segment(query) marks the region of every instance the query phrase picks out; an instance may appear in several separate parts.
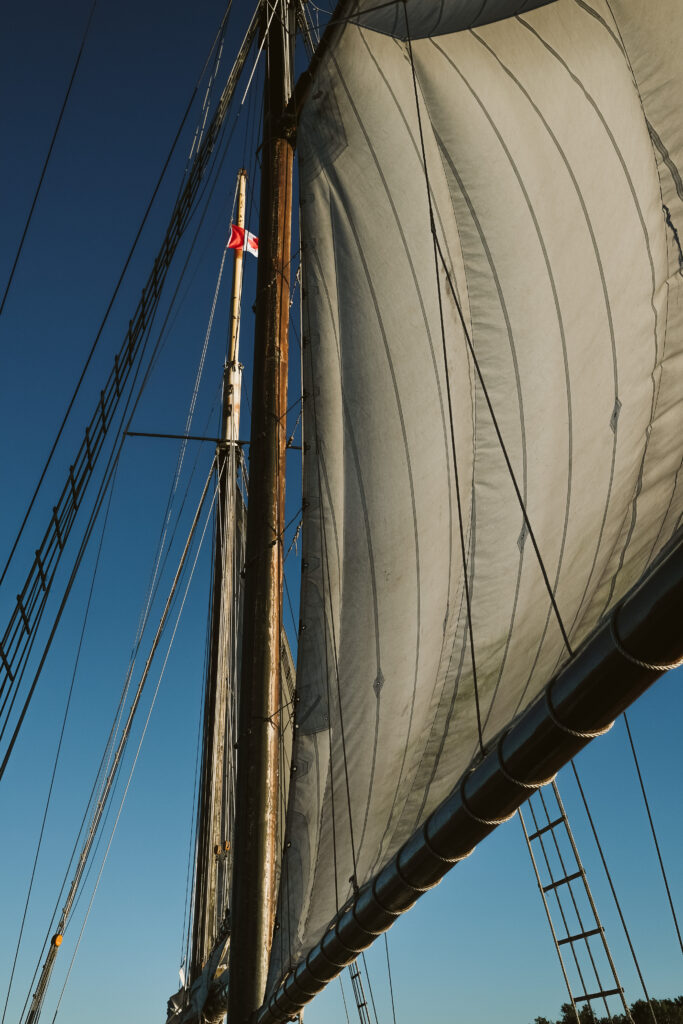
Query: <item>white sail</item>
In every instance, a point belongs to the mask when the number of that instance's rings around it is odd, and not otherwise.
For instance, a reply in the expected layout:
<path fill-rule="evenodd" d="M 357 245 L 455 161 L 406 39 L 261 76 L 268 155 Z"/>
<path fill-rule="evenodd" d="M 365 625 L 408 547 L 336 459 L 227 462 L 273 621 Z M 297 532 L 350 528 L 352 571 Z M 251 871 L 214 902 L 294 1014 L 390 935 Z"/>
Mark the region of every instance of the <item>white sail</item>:
<path fill-rule="evenodd" d="M 377 32 L 348 21 L 338 29 L 316 70 L 298 128 L 305 297 L 306 521 L 293 778 L 270 987 L 306 954 L 353 891 L 370 880 L 479 757 L 477 700 L 487 749 L 569 657 L 487 402 L 483 380 L 562 621 L 574 650 L 636 582 L 678 529 L 683 503 L 679 474 L 683 449 L 680 361 L 683 356 L 683 263 L 678 232 L 683 226 L 683 130 L 678 113 L 683 83 L 683 10 L 677 0 L 560 0 L 468 31 L 418 38 L 438 16 L 437 30 L 452 29 L 468 8 L 518 9 L 516 4 L 408 4 L 408 33 L 400 5 L 366 15 Z M 437 243 L 433 241 L 414 86 L 418 92 Z M 476 665 L 476 694 L 467 620 L 469 598 Z M 462 515 L 458 516 L 453 450 L 456 454 Z M 470 583 L 464 585 L 461 526 Z"/>

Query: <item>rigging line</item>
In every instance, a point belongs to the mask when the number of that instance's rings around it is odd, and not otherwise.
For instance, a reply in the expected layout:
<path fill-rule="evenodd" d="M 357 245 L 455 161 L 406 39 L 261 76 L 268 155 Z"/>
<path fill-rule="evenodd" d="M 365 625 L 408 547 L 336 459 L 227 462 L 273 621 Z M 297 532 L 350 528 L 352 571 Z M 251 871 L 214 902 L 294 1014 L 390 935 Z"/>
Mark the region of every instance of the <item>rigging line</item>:
<path fill-rule="evenodd" d="M 225 141 L 223 152 L 218 162 L 212 169 L 213 181 L 209 188 L 210 176 L 204 183 L 200 203 L 208 190 L 208 197 L 202 213 L 175 289 L 159 335 L 151 356 L 149 366 L 144 377 L 142 386 L 133 406 L 133 410 L 127 425 L 129 427 L 155 362 L 166 343 L 167 339 L 164 335 L 167 330 L 169 320 L 192 255 L 212 197 L 227 153 L 229 143 L 232 138 L 239 116 L 239 112 Z M 122 417 L 123 422 L 134 394 L 135 384 L 139 375 L 146 348 L 149 342 L 152 325 L 158 309 L 158 304 L 154 309 L 152 318 L 146 328 L 146 338 L 140 349 L 140 361 L 135 371 L 133 382 L 124 410 Z M 0 767 L 0 780 L 4 772 L 7 761 L 15 742 L 37 683 L 36 676 L 23 708 L 6 758 Z M 38 670 L 39 675 L 49 648 L 54 638 L 54 634 L 64 609 L 64 600 L 58 612 L 57 620 L 48 640 L 48 646 Z M 21 672 L 20 683 L 26 663 L 27 658 L 36 636 L 36 630 L 34 629 Z M 47 597 L 45 593 L 39 609 L 36 625 L 40 621 Z M 173 323 L 187 295 L 187 290 L 176 312 Z M 110 470 L 113 451 L 105 473 L 105 477 Z M 12 701 L 12 708 L 18 692 L 18 688 Z M 121 439 L 117 437 L 119 444 L 119 451 L 116 456 L 120 453 Z"/>
<path fill-rule="evenodd" d="M 291 541 L 283 560 L 285 563 L 287 559 L 292 550 L 296 548 L 299 538 L 301 531 L 303 520 L 303 516 L 304 515 L 300 514 L 299 519 L 296 530 Z"/>
<path fill-rule="evenodd" d="M 152 362 L 156 354 L 162 349 L 166 342 L 166 338 L 164 336 L 167 331 L 169 320 L 192 255 L 198 239 L 199 233 L 203 224 L 209 207 L 207 203 L 201 216 L 188 252 L 187 256 L 168 309 L 158 337 L 154 347 L 150 364 L 144 379 L 142 389 L 135 400 L 131 414 L 131 420 L 136 410 L 140 400 L 141 396 L 150 374 Z M 67 884 L 69 872 L 78 848 L 78 841 L 85 825 L 92 799 L 98 783 L 99 773 L 98 773 L 82 822 L 78 837 L 71 856 L 54 910 L 52 914 L 51 921 L 55 919 L 64 890 Z M 116 469 L 116 463 L 121 453 L 121 449 L 123 441 L 120 439 L 119 449 L 116 453 L 113 470 L 112 467 L 112 461 L 114 458 L 114 451 L 110 456 L 110 461 L 105 471 L 105 475 L 101 484 L 96 502 L 100 503 L 94 513 L 96 515 L 104 499 L 105 489 Z M 134 377 L 133 386 L 124 410 L 124 418 L 132 400 L 135 383 L 140 371 L 139 365 Z M 67 595 L 65 595 L 64 602 L 58 613 L 58 616 L 52 633 L 48 641 L 48 650 L 52 640 L 57 626 L 63 610 L 63 606 L 66 602 Z M 42 951 L 34 969 L 33 979 L 34 983 L 40 968 L 40 962 L 44 954 L 47 943 L 47 938 Z M 112 735 L 116 735 L 118 731 L 117 721 L 119 721 L 118 712 L 113 729 L 117 730 L 110 735 L 110 741 L 113 745 L 113 740 Z M 213 192 L 219 176 L 216 176 L 210 189 L 209 200 Z M 227 150 L 227 143 L 219 164 L 219 171 L 222 166 Z M 103 766 L 107 758 L 107 753 L 105 749 L 100 770 L 103 771 Z M 187 295 L 187 290 L 180 302 L 176 315 L 177 316 L 179 309 L 183 304 Z M 189 491 L 189 482 L 183 502 L 183 507 Z M 88 544 L 89 533 L 81 544 Z M 149 339 L 149 335 L 143 346 L 143 354 Z M 206 192 L 208 185 L 208 181 L 204 184 L 203 192 Z M 121 699 L 125 701 L 125 696 L 127 692 L 127 686 Z M 199 455 L 198 453 L 195 463 L 193 474 L 196 468 Z M 25 1010 L 30 996 L 30 992 L 23 1009 Z M 151 335 L 152 320 L 149 326 L 149 332 Z M 77 562 L 74 573 L 77 571 L 79 562 Z M 228 143 L 232 135 L 232 130 L 228 138 Z M 82 559 L 82 551 L 78 557 Z M 34 682 L 34 689 L 37 681 L 37 678 Z M 4 769 L 0 772 L 0 777 Z"/>
<path fill-rule="evenodd" d="M 103 317 L 70 400 L 32 496 L 0 578 L 0 586 L 4 580 L 48 470 L 87 371 L 101 337 L 128 268 L 167 170 L 198 90 L 199 85 L 210 56 L 210 52 L 202 72 L 194 88 L 149 201 Z M 212 43 L 211 53 L 216 43 Z"/>
<path fill-rule="evenodd" d="M 576 846 L 572 840 L 571 831 L 568 827 L 567 832 L 577 867 L 582 875 L 588 898 L 595 922 L 599 924 L 597 913 L 588 889 L 583 869 Z M 586 951 L 594 973 L 598 991 L 602 992 L 603 988 L 598 969 L 588 937 L 584 937 L 584 942 Z M 569 872 L 566 866 L 555 829 L 551 829 L 550 833 L 564 877 L 568 876 Z M 567 889 L 582 933 L 587 932 L 583 921 L 570 880 L 567 884 Z M 560 815 L 566 820 L 566 816 L 557 785 L 554 780 L 552 786 Z M 551 819 L 542 789 L 538 789 L 535 794 L 540 800 L 549 824 Z M 612 1017 L 606 997 L 603 993 L 602 998 L 607 1018 L 612 1022 Z M 615 982 L 619 984 L 608 950 L 605 950 Z M 555 889 L 556 895 L 559 903 L 559 890 Z M 604 948 L 605 942 L 603 933 L 602 938 Z M 623 1008 L 627 1010 L 625 1003 Z"/>
<path fill-rule="evenodd" d="M 212 518 L 212 511 L 215 498 L 215 493 L 209 508 L 190 571 L 169 643 L 131 767 L 112 830 L 89 904 L 70 963 L 53 1018 L 53 1024 L 56 1019 L 92 907 L 123 809 L 141 751 L 170 655 L 203 544 L 208 525 Z M 178 571 L 174 579 L 164 613 L 170 606 L 184 565 L 185 557 L 190 547 L 206 496 L 214 468 L 213 463 L 191 528 Z M 162 615 L 158 636 L 160 638 L 164 623 Z"/>
<path fill-rule="evenodd" d="M 84 49 L 97 3 L 97 0 L 93 0 L 71 75 L 54 130 L 43 165 L 27 218 L 23 230 L 19 244 L 0 304 L 0 317 L 4 309 L 9 292 L 39 196 L 67 105 Z"/>
<path fill-rule="evenodd" d="M 389 954 L 388 940 L 386 931 L 384 934 L 386 958 L 390 993 L 393 1019 L 393 1024 L 397 1024 L 392 977 Z"/>
<path fill-rule="evenodd" d="M 4 1024 L 22 939 L 45 829 L 48 814 L 67 721 L 87 624 L 90 612 L 94 588 L 98 572 L 103 543 L 110 512 L 114 488 L 112 483 L 102 528 L 89 592 L 76 657 L 53 765 L 48 791 L 36 849 L 18 938 L 11 970 L 1 1023 Z"/>
<path fill-rule="evenodd" d="M 535 857 L 531 855 L 531 862 L 538 889 L 541 896 L 546 916 L 566 987 L 576 1024 L 581 1024 L 564 961 L 560 949 L 554 924 Z M 530 838 L 520 805 L 516 813 L 521 826 L 528 849 L 532 854 Z M 536 820 L 530 798 L 528 807 L 535 822 Z M 575 952 L 574 957 L 581 978 L 581 972 Z M 559 909 L 564 921 L 563 909 L 558 899 Z M 546 866 L 549 870 L 548 860 L 543 849 Z M 570 934 L 565 921 L 565 927 L 568 936 Z M 572 951 L 575 944 L 571 943 Z"/>
<path fill-rule="evenodd" d="M 204 720 L 205 699 L 206 695 L 205 687 L 201 685 L 199 708 L 197 723 L 197 734 L 195 760 L 195 770 L 193 786 L 193 801 L 190 819 L 190 833 L 189 838 L 183 925 L 181 943 L 181 965 L 189 963 L 189 948 L 194 918 L 193 914 L 195 889 L 194 866 L 197 850 L 199 819 L 199 776 L 201 757 L 202 724 Z M 210 655 L 210 627 L 211 617 L 209 608 L 205 633 L 204 661 L 202 679 L 207 678 Z"/>
<path fill-rule="evenodd" d="M 241 102 L 240 107 L 244 104 L 247 95 L 253 78 L 259 63 L 261 54 L 268 37 L 272 20 L 276 10 L 276 4 L 274 4 L 267 22 L 265 30 L 262 34 L 262 37 L 247 84 Z M 266 0 L 266 4 L 270 1 Z"/>
<path fill-rule="evenodd" d="M 103 488 L 108 487 L 112 479 L 112 464 L 117 462 L 123 442 L 122 427 L 128 409 L 134 396 L 136 383 L 138 379 L 158 307 L 157 305 L 146 328 L 146 335 L 140 346 L 140 360 L 134 373 L 130 391 L 126 400 L 119 427 L 114 437 L 114 442 L 95 503 L 91 511 L 84 538 L 86 545 L 94 526 L 94 517 L 98 514 L 104 499 Z M 82 559 L 85 550 L 82 544 L 61 603 L 35 676 L 19 717 L 5 757 L 0 767 L 0 781 L 3 776 L 46 659 Z M 21 669 L 14 678 L 15 692 L 0 733 L 0 740 L 4 735 L 23 677 L 28 658 L 28 654 Z M 28 649 L 32 647 L 47 599 L 48 593 L 46 589 L 37 613 Z M 134 412 L 136 408 L 149 375 L 149 368 L 133 407 Z"/>
<path fill-rule="evenodd" d="M 342 976 L 343 975 L 339 974 L 339 980 L 342 997 L 346 1018 L 348 1024 L 350 1024 L 350 1021 L 346 999 L 342 982 Z"/>
<path fill-rule="evenodd" d="M 334 666 L 339 714 L 340 733 L 343 759 L 353 871 L 351 881 L 357 886 L 357 866 L 350 791 L 350 784 L 339 676 L 339 671 L 336 636 L 334 621 L 325 518 L 323 500 L 320 441 L 318 428 L 316 394 L 313 388 L 312 395 L 312 418 L 315 442 L 319 505 L 320 529 L 324 557 L 321 567 L 323 590 L 323 618 L 326 634 L 328 626 L 331 635 L 334 660 Z M 333 753 L 332 708 L 327 634 L 323 635 L 323 641 L 328 702 L 328 730 L 330 742 L 330 777 L 333 778 Z M 335 891 L 337 906 L 340 900 L 337 891 L 337 857 L 334 809 L 333 810 L 333 844 L 335 872 Z M 310 348 L 311 378 L 314 379 L 313 356 Z M 326 589 L 330 613 L 327 621 L 327 602 L 324 597 Z"/>
<path fill-rule="evenodd" d="M 177 461 L 175 472 L 167 502 L 167 506 L 157 550 L 156 560 L 148 588 L 147 603 L 142 614 L 138 629 L 138 636 L 141 636 L 140 629 L 144 629 L 143 622 L 146 622 L 152 600 L 155 593 L 155 583 L 159 572 L 166 541 L 175 496 L 178 488 L 183 465 L 189 439 L 183 439 Z M 227 251 L 227 244 L 223 251 L 206 330 L 185 425 L 185 435 L 190 434 L 203 373 L 207 351 L 212 331 L 216 307 L 221 285 Z"/>
<path fill-rule="evenodd" d="M 502 435 L 483 376 L 465 320 L 461 305 L 453 284 L 438 237 L 434 234 L 435 241 L 441 262 L 464 332 L 467 346 L 473 361 L 475 368 L 501 449 L 534 550 L 564 644 L 571 658 L 575 654 L 569 639 L 543 559 L 529 517 Z"/>
<path fill-rule="evenodd" d="M 570 998 L 576 1017 L 577 1024 L 580 1023 L 571 988 L 564 964 L 555 935 L 555 932 L 549 908 L 544 898 L 544 904 L 549 924 L 553 937 Z M 567 935 L 571 935 L 572 931 L 557 887 L 552 891 L 557 903 L 557 908 Z M 584 978 L 580 960 L 574 943 L 570 943 L 570 949 L 581 985 L 584 992 L 590 991 Z M 554 877 L 550 859 L 543 836 L 539 834 L 539 840 L 547 874 L 550 879 Z M 534 832 L 539 833 L 541 829 L 531 796 L 528 805 L 534 825 Z M 536 864 L 535 859 L 531 858 L 541 894 L 545 895 Z M 529 838 L 521 810 L 518 807 L 518 815 L 528 844 Z M 550 825 L 551 819 L 544 804 L 543 805 L 546 815 L 546 822 Z M 568 875 L 563 867 L 563 875 Z M 602 987 L 598 982 L 598 988 Z"/>
<path fill-rule="evenodd" d="M 216 48 L 216 54 L 214 64 L 205 95 L 202 110 L 206 103 L 218 70 L 226 36 L 228 23 L 231 12 L 233 0 L 228 0 L 228 4 L 207 56 L 200 76 L 197 82 L 197 89 L 208 67 L 211 56 Z M 197 134 L 200 130 L 199 121 L 201 117 L 201 112 L 195 130 L 193 141 L 180 181 L 176 201 L 180 200 L 188 174 L 191 168 L 192 156 L 195 151 L 195 142 L 197 142 Z M 201 126 L 201 134 L 203 135 L 206 119 Z M 201 148 L 201 136 L 196 149 Z"/>
<path fill-rule="evenodd" d="M 33 681 L 18 720 L 5 757 L 0 767 L 0 781 L 3 776 L 48 654 L 87 545 L 94 526 L 94 521 L 100 510 L 106 490 L 110 486 L 123 443 L 123 437 L 120 426 L 115 438 L 113 447 L 97 495 L 69 581 L 50 633 Z M 156 311 L 156 308 L 146 331 L 146 336 L 140 348 L 140 360 L 134 374 L 130 392 L 126 401 L 121 419 L 122 424 L 133 399 L 136 384 L 150 337 Z M 23 667 L 21 674 L 16 677 L 16 688 L 5 724 L 0 732 L 0 738 L 4 734 L 23 676 Z M 133 414 L 139 402 L 149 375 L 149 367 L 133 406 Z M 45 592 L 40 608 L 36 626 L 40 621 L 47 597 Z M 31 647 L 37 632 L 35 628 L 31 638 Z M 155 343 L 158 349 L 161 338 Z"/>
<path fill-rule="evenodd" d="M 481 369 L 459 299 L 436 231 L 423 137 L 421 116 L 418 101 L 416 72 L 413 57 L 412 45 L 409 32 L 406 0 L 401 0 L 404 4 L 404 11 L 406 20 L 407 40 L 413 77 L 425 177 L 427 184 L 430 215 L 430 226 L 435 248 L 445 274 L 453 300 L 455 304 L 467 344 L 487 405 L 497 437 L 537 559 L 555 616 L 567 651 L 571 658 L 574 652 L 569 640 L 545 566 L 509 456 Z"/>
<path fill-rule="evenodd" d="M 460 545 L 463 568 L 463 583 L 467 614 L 467 624 L 475 704 L 479 750 L 482 757 L 485 752 L 473 630 L 471 596 L 471 587 L 467 554 L 467 550 L 457 454 L 450 375 L 449 370 L 442 296 L 437 249 L 436 231 L 427 161 L 418 91 L 417 78 L 408 19 L 407 7 L 404 2 L 407 41 L 415 100 L 419 134 L 429 212 L 430 228 L 432 236 L 444 367 L 450 426 L 450 433 L 457 507 Z"/>
<path fill-rule="evenodd" d="M 106 782 L 104 790 L 95 809 L 66 901 L 60 916 L 59 930 L 63 933 L 79 887 L 107 801 L 118 773 L 136 713 L 153 661 L 164 631 L 166 623 L 200 518 L 214 469 L 215 458 L 211 466 L 166 603 L 132 703 L 117 748 Z M 201 540 L 172 635 L 148 715 L 139 744 L 105 855 L 105 863 L 132 777 L 166 665 L 179 620 L 201 547 Z M 47 983 L 52 968 L 51 964 L 46 974 L 39 981 L 38 988 Z M 96 891 L 104 866 L 103 862 L 95 887 Z M 86 921 L 92 905 L 93 893 L 86 917 Z M 202 541 L 206 530 L 206 522 L 201 535 Z M 211 518 L 212 501 L 207 521 Z"/>
<path fill-rule="evenodd" d="M 267 544 L 265 548 L 255 554 L 249 562 L 245 562 L 242 571 L 242 578 L 244 578 L 245 570 L 249 568 L 259 560 L 264 553 L 266 551 L 280 542 L 279 546 L 282 547 L 282 542 L 286 532 L 296 520 L 302 516 L 303 509 L 300 507 L 297 511 L 284 526 L 282 530 L 274 537 L 272 541 Z"/>
<path fill-rule="evenodd" d="M 211 103 L 211 96 L 220 67 L 227 29 L 227 25 L 232 6 L 232 0 L 229 1 L 214 43 L 216 54 L 213 67 L 207 84 L 200 114 L 186 164 L 184 175 L 185 177 L 196 149 L 201 145 Z"/>
<path fill-rule="evenodd" d="M 375 1024 L 378 1024 L 378 1017 L 375 1002 L 370 976 L 369 969 L 367 963 L 365 951 L 361 954 L 369 989 L 371 1001 L 375 1018 Z"/>
<path fill-rule="evenodd" d="M 631 938 L 603 851 L 588 804 L 574 759 L 571 764 L 572 769 L 583 803 L 602 863 L 612 894 L 637 973 L 653 1020 L 653 1024 L 657 1024 L 657 1019 Z"/>
<path fill-rule="evenodd" d="M 680 948 L 683 954 L 683 941 L 671 894 L 668 880 L 653 820 L 635 747 L 626 712 L 624 712 L 624 720 L 638 778 L 645 806 L 664 884 L 676 931 Z"/>
<path fill-rule="evenodd" d="M 290 615 L 292 620 L 292 624 L 295 635 L 297 631 L 297 620 L 294 614 L 293 607 L 293 603 L 291 597 L 287 580 L 286 574 L 284 574 L 283 579 Z"/>

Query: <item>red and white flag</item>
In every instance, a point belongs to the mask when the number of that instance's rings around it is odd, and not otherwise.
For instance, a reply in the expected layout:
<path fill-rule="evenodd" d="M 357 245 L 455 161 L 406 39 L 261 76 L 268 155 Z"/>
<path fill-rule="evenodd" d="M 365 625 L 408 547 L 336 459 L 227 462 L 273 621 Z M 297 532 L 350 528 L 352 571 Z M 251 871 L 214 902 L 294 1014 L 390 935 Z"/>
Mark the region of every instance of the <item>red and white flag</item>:
<path fill-rule="evenodd" d="M 258 237 L 241 227 L 231 224 L 231 235 L 228 244 L 228 248 L 239 249 L 249 252 L 256 257 L 258 257 Z"/>

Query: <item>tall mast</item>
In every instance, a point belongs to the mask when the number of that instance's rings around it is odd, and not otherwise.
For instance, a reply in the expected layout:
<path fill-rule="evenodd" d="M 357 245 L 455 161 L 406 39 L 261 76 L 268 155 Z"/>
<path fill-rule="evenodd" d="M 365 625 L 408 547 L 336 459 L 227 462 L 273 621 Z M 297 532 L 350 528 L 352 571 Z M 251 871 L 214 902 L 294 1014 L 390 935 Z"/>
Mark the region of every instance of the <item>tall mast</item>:
<path fill-rule="evenodd" d="M 252 414 L 250 440 L 250 483 L 248 508 L 242 664 L 239 703 L 238 761 L 231 923 L 230 972 L 228 1011 L 229 1024 L 246 1024 L 263 1001 L 275 915 L 280 695 L 280 646 L 285 476 L 286 412 L 293 149 L 293 135 L 283 117 L 291 83 L 288 37 L 288 1 L 280 0 L 266 39 L 266 72 L 262 158 Z"/>
<path fill-rule="evenodd" d="M 230 880 L 229 873 L 230 825 L 226 794 L 230 788 L 230 780 L 226 777 L 233 752 L 226 748 L 231 713 L 229 686 L 235 663 L 235 654 L 231 627 L 235 612 L 234 557 L 238 508 L 237 479 L 241 370 L 238 360 L 238 349 L 242 278 L 243 250 L 235 249 L 234 256 L 228 358 L 224 368 L 220 443 L 217 456 L 218 492 L 214 554 L 209 668 L 206 687 L 196 867 L 195 902 L 190 980 L 195 981 L 216 941 L 228 929 L 226 897 Z M 242 170 L 238 174 L 237 193 L 237 225 L 244 228 L 246 171 Z"/>

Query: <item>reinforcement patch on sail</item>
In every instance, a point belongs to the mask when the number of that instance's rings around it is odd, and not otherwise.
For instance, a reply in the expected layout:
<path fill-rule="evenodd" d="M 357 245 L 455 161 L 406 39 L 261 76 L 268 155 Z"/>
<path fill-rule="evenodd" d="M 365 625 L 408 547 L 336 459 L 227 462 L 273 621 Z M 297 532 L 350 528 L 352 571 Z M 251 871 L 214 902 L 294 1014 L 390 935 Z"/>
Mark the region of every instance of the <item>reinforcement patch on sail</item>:
<path fill-rule="evenodd" d="M 433 214 L 431 223 L 409 47 L 397 39 L 346 23 L 318 66 L 298 129 L 305 303 L 305 541 L 293 772 L 270 986 L 307 953 L 354 890 L 367 884 L 479 757 L 478 718 L 487 749 L 570 657 L 562 629 L 574 650 L 638 579 L 679 527 L 683 506 L 680 472 L 683 446 L 682 132 L 683 10 L 677 0 L 559 0 L 531 12 L 480 28 L 416 41 L 412 47 Z"/>

